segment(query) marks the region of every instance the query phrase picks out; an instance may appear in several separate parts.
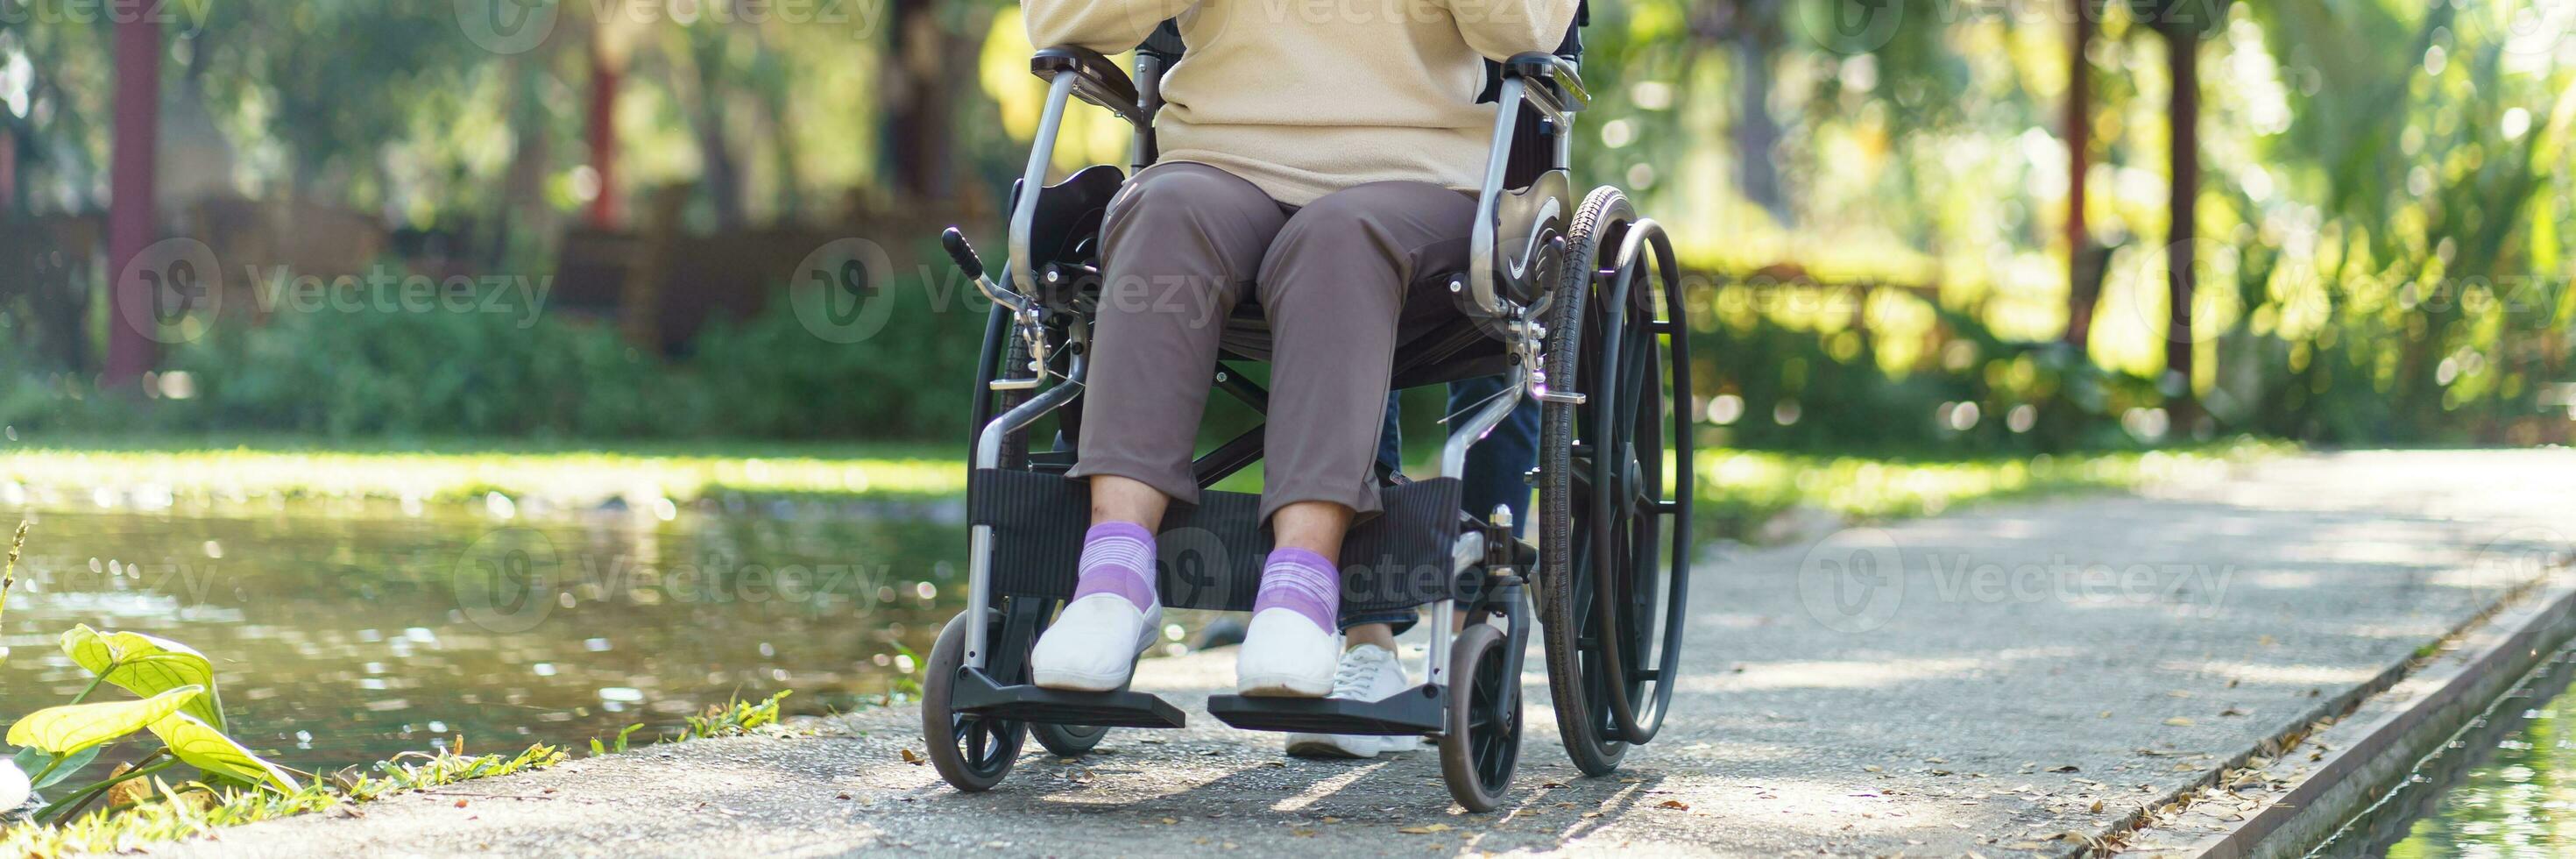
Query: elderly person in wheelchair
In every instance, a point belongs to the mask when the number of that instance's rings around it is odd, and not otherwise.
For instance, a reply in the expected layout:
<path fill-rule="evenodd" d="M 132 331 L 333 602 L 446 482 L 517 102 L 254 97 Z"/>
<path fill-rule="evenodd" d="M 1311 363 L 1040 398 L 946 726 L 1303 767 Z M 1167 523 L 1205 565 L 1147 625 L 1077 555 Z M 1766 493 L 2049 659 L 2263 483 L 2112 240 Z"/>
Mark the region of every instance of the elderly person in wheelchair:
<path fill-rule="evenodd" d="M 1341 627 L 1339 553 L 1352 522 L 1380 512 L 1376 464 L 1391 363 L 1401 335 L 1455 315 L 1446 276 L 1467 268 L 1477 191 L 1486 169 L 1492 108 L 1475 105 L 1484 62 L 1556 47 L 1576 13 L 1577 0 L 1433 1 L 1382 6 L 1273 6 L 1229 0 L 1025 0 L 1031 41 L 1121 52 L 1176 15 L 1190 54 L 1167 73 L 1154 126 L 1160 159 L 1134 176 L 1110 204 L 1101 235 L 1102 287 L 1074 476 L 1089 479 L 1091 508 L 1074 598 L 1038 641 L 1029 661 L 1036 686 L 1102 692 L 1126 685 L 1136 657 L 1161 634 L 1153 533 L 1170 503 L 1196 501 L 1193 446 L 1226 321 L 1240 301 L 1257 301 L 1269 327 L 1273 368 L 1260 515 L 1274 535 L 1236 671 L 1242 695 L 1381 698 L 1409 686 L 1393 650 L 1393 617 Z M 1291 750 L 1374 754 L 1381 746 L 1322 736 L 1291 737 Z"/>

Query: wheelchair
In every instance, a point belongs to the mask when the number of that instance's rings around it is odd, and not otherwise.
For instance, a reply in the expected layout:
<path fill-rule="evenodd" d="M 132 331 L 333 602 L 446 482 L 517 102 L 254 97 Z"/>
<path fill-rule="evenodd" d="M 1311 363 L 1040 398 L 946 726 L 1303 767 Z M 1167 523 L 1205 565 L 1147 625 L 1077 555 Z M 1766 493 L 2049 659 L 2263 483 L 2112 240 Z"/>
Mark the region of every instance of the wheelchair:
<path fill-rule="evenodd" d="M 1655 737 L 1671 699 L 1684 627 L 1694 453 L 1683 297 L 1666 231 L 1606 185 L 1575 201 L 1568 170 L 1573 115 L 1590 99 L 1577 73 L 1584 12 L 1558 49 L 1488 64 L 1485 98 L 1498 106 L 1489 159 L 1478 200 L 1468 269 L 1447 278 L 1459 315 L 1450 325 L 1398 345 L 1390 390 L 1506 373 L 1507 390 L 1453 425 L 1434 478 L 1414 481 L 1382 468 L 1385 513 L 1353 528 L 1343 549 L 1345 612 L 1430 606 L 1430 640 L 1422 685 L 1380 701 L 1213 695 L 1208 713 L 1239 729 L 1430 738 L 1452 797 L 1472 812 L 1497 808 L 1520 760 L 1523 661 L 1536 621 L 1559 731 L 1572 762 L 1588 776 L 1612 773 L 1630 748 Z M 1063 112 L 1074 98 L 1123 116 L 1134 127 L 1133 170 L 1152 164 L 1160 75 L 1186 50 L 1170 21 L 1136 49 L 1132 76 L 1097 51 L 1045 47 L 1031 65 L 1050 86 L 1025 172 L 1011 195 L 1008 258 L 995 278 L 953 226 L 941 238 L 951 257 L 993 301 L 978 366 L 970 497 L 970 605 L 944 627 L 923 668 L 922 717 L 929 762 L 960 791 L 987 791 L 1003 781 L 1030 735 L 1059 757 L 1087 754 L 1110 728 L 1184 727 L 1186 715 L 1158 696 L 1128 689 L 1096 693 L 1044 689 L 1029 683 L 1028 653 L 1052 616 L 1071 595 L 1088 509 L 1086 485 L 1067 478 L 1085 381 L 1085 350 L 1100 289 L 1098 238 L 1106 206 L 1127 176 L 1115 165 L 1094 165 L 1044 185 Z M 1166 607 L 1249 612 L 1270 540 L 1257 521 L 1257 495 L 1206 489 L 1261 457 L 1258 426 L 1195 458 L 1200 503 L 1175 506 L 1158 529 L 1158 590 Z M 1521 540 L 1503 508 L 1484 518 L 1459 508 L 1466 452 L 1527 395 L 1543 403 L 1535 541 Z M 1245 301 L 1230 325 L 1211 384 L 1259 411 L 1267 393 L 1241 370 L 1259 350 L 1238 347 L 1235 328 L 1259 329 L 1257 303 Z M 1059 416 L 1056 443 L 1032 450 L 1032 424 L 1050 413 Z"/>

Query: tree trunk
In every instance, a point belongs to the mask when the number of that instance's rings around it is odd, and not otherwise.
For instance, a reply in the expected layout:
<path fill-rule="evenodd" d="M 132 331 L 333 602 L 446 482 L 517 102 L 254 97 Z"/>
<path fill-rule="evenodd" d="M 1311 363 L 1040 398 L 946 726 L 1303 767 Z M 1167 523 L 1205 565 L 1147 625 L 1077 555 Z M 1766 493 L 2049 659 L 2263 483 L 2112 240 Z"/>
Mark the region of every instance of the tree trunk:
<path fill-rule="evenodd" d="M 1774 84 L 1773 68 L 1783 36 L 1780 18 L 1783 10 L 1779 0 L 1742 0 L 1736 6 L 1732 30 L 1735 37 L 1738 66 L 1738 107 L 1735 128 L 1739 189 L 1752 202 L 1764 208 L 1782 227 L 1792 224 L 1793 215 L 1782 174 L 1773 157 L 1784 132 L 1768 103 Z"/>
<path fill-rule="evenodd" d="M 588 209 L 589 226 L 603 230 L 612 229 L 618 224 L 619 204 L 616 164 L 617 137 L 614 122 L 615 108 L 622 72 L 600 46 L 594 45 L 591 55 L 587 140 L 589 161 L 597 181 L 597 189 Z"/>
<path fill-rule="evenodd" d="M 2169 113 L 2171 150 L 2168 247 L 2168 285 L 2169 325 L 2166 360 L 2167 372 L 2179 386 L 2172 412 L 2176 429 L 2185 428 L 2197 413 L 2192 403 L 2195 343 L 2191 317 L 2195 287 L 2196 201 L 2200 169 L 2197 135 L 2200 96 L 2197 63 L 2199 24 L 2166 24 L 2167 61 L 2173 88 Z"/>
<path fill-rule="evenodd" d="M 2080 351 L 2086 349 L 2100 283 L 2100 266 L 2091 260 L 2092 239 L 2087 225 L 2087 181 L 2090 157 L 2090 109 L 2092 82 L 2087 52 L 2097 26 L 2090 16 L 2091 0 L 2068 0 L 2074 12 L 2070 45 L 2069 80 L 2063 121 L 2069 168 L 2065 234 L 2069 257 L 2068 323 L 2062 341 Z"/>
<path fill-rule="evenodd" d="M 955 189 L 952 116 L 955 82 L 967 78 L 951 70 L 951 58 L 962 53 L 938 18 L 940 6 L 935 0 L 891 0 L 886 89 L 881 93 L 882 123 L 880 136 L 884 175 L 900 209 L 951 202 Z"/>

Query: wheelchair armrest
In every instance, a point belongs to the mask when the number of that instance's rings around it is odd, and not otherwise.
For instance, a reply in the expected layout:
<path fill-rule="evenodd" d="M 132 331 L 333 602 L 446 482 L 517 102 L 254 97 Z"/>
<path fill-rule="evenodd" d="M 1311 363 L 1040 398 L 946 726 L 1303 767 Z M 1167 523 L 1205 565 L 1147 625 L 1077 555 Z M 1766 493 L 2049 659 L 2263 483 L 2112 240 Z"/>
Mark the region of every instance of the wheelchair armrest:
<path fill-rule="evenodd" d="M 1502 64 L 1502 75 L 1550 84 L 1551 92 L 1566 102 L 1565 107 L 1572 110 L 1579 110 L 1589 104 L 1590 96 L 1573 64 L 1558 55 L 1543 52 L 1527 52 L 1516 55 Z"/>
<path fill-rule="evenodd" d="M 1070 73 L 1076 76 L 1075 94 L 1084 100 L 1112 111 L 1140 126 L 1151 124 L 1151 116 L 1140 107 L 1139 92 L 1129 75 L 1114 62 L 1096 51 L 1074 45 L 1059 45 L 1038 50 L 1031 59 L 1031 72 L 1039 77 L 1051 81 L 1061 74 Z"/>

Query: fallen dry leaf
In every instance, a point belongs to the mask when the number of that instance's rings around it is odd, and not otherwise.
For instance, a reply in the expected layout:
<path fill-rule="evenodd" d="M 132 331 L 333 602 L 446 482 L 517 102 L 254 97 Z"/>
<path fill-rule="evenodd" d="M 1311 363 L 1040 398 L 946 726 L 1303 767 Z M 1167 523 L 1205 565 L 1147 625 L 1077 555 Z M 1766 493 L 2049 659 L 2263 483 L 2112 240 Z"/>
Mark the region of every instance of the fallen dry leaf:
<path fill-rule="evenodd" d="M 902 760 L 906 763 L 918 766 L 926 763 L 925 759 L 907 747 L 900 749 L 899 753 Z"/>
<path fill-rule="evenodd" d="M 1687 810 L 1691 807 L 1682 801 L 1669 799 L 1657 804 L 1657 807 L 1678 810 Z"/>
<path fill-rule="evenodd" d="M 1448 831 L 1453 828 L 1445 824 L 1436 823 L 1423 826 L 1399 828 L 1398 832 L 1406 834 L 1430 834 Z"/>
<path fill-rule="evenodd" d="M 2080 772 L 2080 766 L 2070 764 L 2051 768 L 2047 771 L 2054 773 L 2065 773 Z"/>
<path fill-rule="evenodd" d="M 2186 717 L 2177 716 L 2168 718 L 2163 721 L 2163 725 L 2179 727 L 2186 727 L 2194 725 L 2194 721 Z"/>

